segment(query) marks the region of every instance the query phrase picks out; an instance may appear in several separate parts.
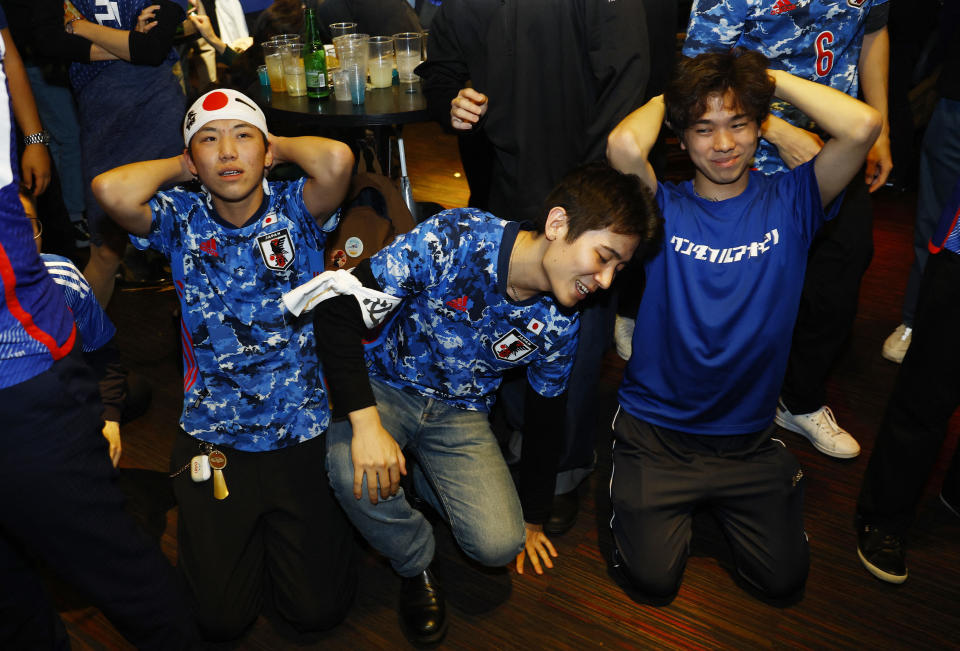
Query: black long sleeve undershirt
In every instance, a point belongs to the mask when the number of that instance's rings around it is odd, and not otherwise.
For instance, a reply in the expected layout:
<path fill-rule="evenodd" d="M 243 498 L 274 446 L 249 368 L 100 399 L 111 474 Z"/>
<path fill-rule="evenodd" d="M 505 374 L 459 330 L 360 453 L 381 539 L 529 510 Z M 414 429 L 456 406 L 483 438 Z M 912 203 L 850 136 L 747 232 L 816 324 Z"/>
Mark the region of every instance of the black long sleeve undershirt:
<path fill-rule="evenodd" d="M 174 36 L 178 27 L 186 17 L 185 13 L 181 7 L 170 0 L 156 0 L 161 7 L 156 13 L 157 25 L 145 34 L 132 29 L 129 34 L 129 41 L 130 63 L 155 66 L 163 62 L 170 52 Z"/>
<path fill-rule="evenodd" d="M 344 295 L 329 299 L 319 304 L 314 312 L 314 324 L 318 356 L 323 366 L 331 399 L 334 418 L 341 418 L 353 411 L 375 405 L 376 401 L 373 395 L 365 363 L 362 339 L 366 331 L 359 304 L 353 295 Z M 382 289 L 370 270 L 369 260 L 364 260 L 354 269 L 353 274 L 364 286 L 378 291 Z"/>
<path fill-rule="evenodd" d="M 525 397 L 524 428 L 521 455 L 518 490 L 525 522 L 532 524 L 543 524 L 549 517 L 555 486 L 555 479 L 560 458 L 563 424 L 566 412 L 567 392 L 552 398 L 542 397 L 527 384 Z"/>

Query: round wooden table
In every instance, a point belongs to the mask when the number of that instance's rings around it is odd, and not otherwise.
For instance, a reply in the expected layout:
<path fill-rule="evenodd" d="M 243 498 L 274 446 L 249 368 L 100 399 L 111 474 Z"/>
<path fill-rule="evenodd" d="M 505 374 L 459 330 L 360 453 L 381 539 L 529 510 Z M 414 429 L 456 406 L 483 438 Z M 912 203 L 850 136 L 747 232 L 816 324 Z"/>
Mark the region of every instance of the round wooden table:
<path fill-rule="evenodd" d="M 293 98 L 285 93 L 273 93 L 258 83 L 250 96 L 258 103 L 267 115 L 272 128 L 285 127 L 291 123 L 316 129 L 391 126 L 428 120 L 426 101 L 418 82 L 412 85 L 413 92 L 406 92 L 404 87 L 394 85 L 388 88 L 366 89 L 364 104 L 355 106 L 349 101 L 338 101 L 332 93 L 329 98 L 322 100 L 309 99 L 305 96 Z"/>

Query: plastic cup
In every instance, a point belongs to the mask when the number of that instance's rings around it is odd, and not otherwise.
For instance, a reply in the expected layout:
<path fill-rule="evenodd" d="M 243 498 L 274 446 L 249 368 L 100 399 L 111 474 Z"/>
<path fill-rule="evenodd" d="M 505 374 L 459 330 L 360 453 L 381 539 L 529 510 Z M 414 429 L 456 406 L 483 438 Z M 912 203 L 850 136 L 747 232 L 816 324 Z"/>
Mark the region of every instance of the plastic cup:
<path fill-rule="evenodd" d="M 364 34 L 348 34 L 335 37 L 333 41 L 334 48 L 336 52 L 336 57 L 338 61 L 338 68 L 340 60 L 342 60 L 342 44 L 348 40 L 360 38 L 368 38 L 368 36 Z"/>
<path fill-rule="evenodd" d="M 304 64 L 302 57 L 302 45 L 299 43 L 286 43 L 282 49 L 281 53 L 282 57 L 283 73 L 286 90 L 289 96 L 296 97 L 306 95 L 306 80 Z"/>
<path fill-rule="evenodd" d="M 340 70 L 346 73 L 349 93 L 354 105 L 364 104 L 365 98 L 365 92 L 367 73 L 367 66 L 369 47 L 367 35 L 350 35 L 340 41 L 341 51 L 341 61 Z"/>
<path fill-rule="evenodd" d="M 396 62 L 400 83 L 411 83 L 417 81 L 418 77 L 413 71 L 421 62 L 421 33 L 406 32 L 393 35 L 396 54 Z"/>
<path fill-rule="evenodd" d="M 384 36 L 377 36 L 369 38 L 369 56 L 368 67 L 372 88 L 385 88 L 392 86 L 392 72 L 395 65 L 393 38 Z"/>
<path fill-rule="evenodd" d="M 357 32 L 357 22 L 339 22 L 328 25 L 331 35 L 331 40 L 343 35 L 352 34 Z"/>
<path fill-rule="evenodd" d="M 347 80 L 347 72 L 341 69 L 337 69 L 330 73 L 333 82 L 335 99 L 338 101 L 351 101 L 350 91 Z"/>
<path fill-rule="evenodd" d="M 265 61 L 270 87 L 273 92 L 285 92 L 285 87 L 282 63 L 282 56 L 281 52 L 283 45 L 276 41 L 268 41 L 261 44 L 264 54 Z"/>

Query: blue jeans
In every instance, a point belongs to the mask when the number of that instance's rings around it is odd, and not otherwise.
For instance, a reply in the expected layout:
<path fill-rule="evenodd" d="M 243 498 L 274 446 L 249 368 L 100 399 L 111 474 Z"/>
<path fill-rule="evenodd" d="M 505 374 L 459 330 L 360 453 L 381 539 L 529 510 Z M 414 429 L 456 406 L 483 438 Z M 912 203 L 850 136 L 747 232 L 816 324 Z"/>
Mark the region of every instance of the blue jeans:
<path fill-rule="evenodd" d="M 431 398 L 410 394 L 371 380 L 382 424 L 404 450 L 405 455 L 415 457 L 418 463 L 413 472 L 413 481 L 418 494 L 449 522 L 455 539 L 466 554 L 483 565 L 500 566 L 508 564 L 523 548 L 525 533 L 522 511 L 515 487 L 485 413 L 460 409 Z M 435 545 L 431 526 L 420 512 L 409 506 L 402 489 L 394 496 L 372 505 L 367 495 L 367 477 L 363 479 L 362 499 L 353 496 L 352 428 L 347 420 L 334 422 L 327 431 L 327 470 L 334 493 L 353 524 L 373 547 L 388 558 L 397 573 L 405 577 L 415 576 L 425 570 L 432 561 Z"/>

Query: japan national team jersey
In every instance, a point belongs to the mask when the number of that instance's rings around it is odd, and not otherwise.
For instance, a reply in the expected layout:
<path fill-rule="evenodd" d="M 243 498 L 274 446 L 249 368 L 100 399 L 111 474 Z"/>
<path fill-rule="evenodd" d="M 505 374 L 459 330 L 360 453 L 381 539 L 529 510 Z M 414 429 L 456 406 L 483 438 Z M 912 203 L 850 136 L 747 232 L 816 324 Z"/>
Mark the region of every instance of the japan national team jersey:
<path fill-rule="evenodd" d="M 170 259 L 173 278 L 181 306 L 184 365 L 184 405 L 180 423 L 188 434 L 208 442 L 249 452 L 281 448 L 316 437 L 326 430 L 330 415 L 314 344 L 313 324 L 309 317 L 294 318 L 284 310 L 280 296 L 323 271 L 323 247 L 327 228 L 337 223 L 334 218 L 321 230 L 302 201 L 303 179 L 288 183 L 272 183 L 260 209 L 245 226 L 234 228 L 217 218 L 206 194 L 177 189 L 158 193 L 149 203 L 154 217 L 148 237 L 130 237 L 138 248 L 154 248 Z"/>
<path fill-rule="evenodd" d="M 786 173 L 767 176 L 752 170 L 746 190 L 736 197 L 714 203 L 695 194 L 690 180 L 681 184 L 658 184 L 657 199 L 665 221 L 664 249 L 647 263 L 647 283 L 637 316 L 631 355 L 618 396 L 624 409 L 633 416 L 659 426 L 692 434 L 715 435 L 745 434 L 760 431 L 771 423 L 785 371 L 802 288 L 810 242 L 825 218 L 812 161 Z M 831 218 L 841 202 L 833 201 Z"/>
<path fill-rule="evenodd" d="M 62 290 L 66 305 L 69 307 L 81 336 L 82 351 L 89 352 L 97 350 L 108 343 L 114 337 L 116 329 L 98 302 L 89 283 L 71 260 L 61 256 L 43 253 L 41 257 L 51 277 Z"/>
<path fill-rule="evenodd" d="M 73 0 L 74 7 L 89 21 L 110 28 L 129 32 L 136 28 L 140 12 L 152 3 L 147 0 Z M 126 61 L 115 59 L 112 60 L 92 61 L 87 63 L 73 62 L 69 69 L 70 80 L 75 92 L 79 92 L 86 84 L 108 66 L 119 65 L 133 65 Z M 165 60 L 165 65 L 170 66 L 177 58 L 172 47 Z"/>
<path fill-rule="evenodd" d="M 70 353 L 75 343 L 76 331 L 70 313 L 39 257 L 31 228 L 18 195 L 19 174 L 13 117 L 5 70 L 0 66 L 0 389 L 16 385 L 45 371 L 56 361 Z M 0 38 L 0 59 L 5 59 L 4 43 Z M 6 18 L 0 6 L 0 19 L 6 26 Z"/>
<path fill-rule="evenodd" d="M 466 410 L 489 411 L 504 372 L 518 366 L 527 366 L 527 379 L 533 389 L 545 397 L 553 397 L 565 392 L 577 343 L 579 320 L 577 312 L 563 312 L 551 295 L 539 294 L 521 303 L 508 299 L 506 283 L 511 252 L 521 224 L 505 221 L 475 209 L 446 210 L 400 237 L 371 258 L 371 271 L 385 293 L 405 299 L 376 344 L 367 347 L 366 358 L 371 376 L 393 387 L 436 399 Z"/>
<path fill-rule="evenodd" d="M 950 198 L 944 206 L 937 227 L 928 244 L 928 250 L 935 254 L 944 249 L 960 254 L 960 179 L 957 180 Z"/>
<path fill-rule="evenodd" d="M 695 0 L 683 50 L 684 55 L 692 56 L 711 51 L 725 51 L 737 46 L 762 53 L 770 59 L 770 68 L 785 70 L 796 76 L 828 85 L 853 97 L 858 94 L 858 64 L 864 32 L 864 20 L 872 7 L 883 4 L 888 0 Z M 787 169 L 772 145 L 761 139 L 755 158 L 755 166 L 766 174 Z M 808 118 L 793 106 L 776 99 L 771 103 L 771 111 L 794 125 L 809 129 L 814 125 Z"/>

